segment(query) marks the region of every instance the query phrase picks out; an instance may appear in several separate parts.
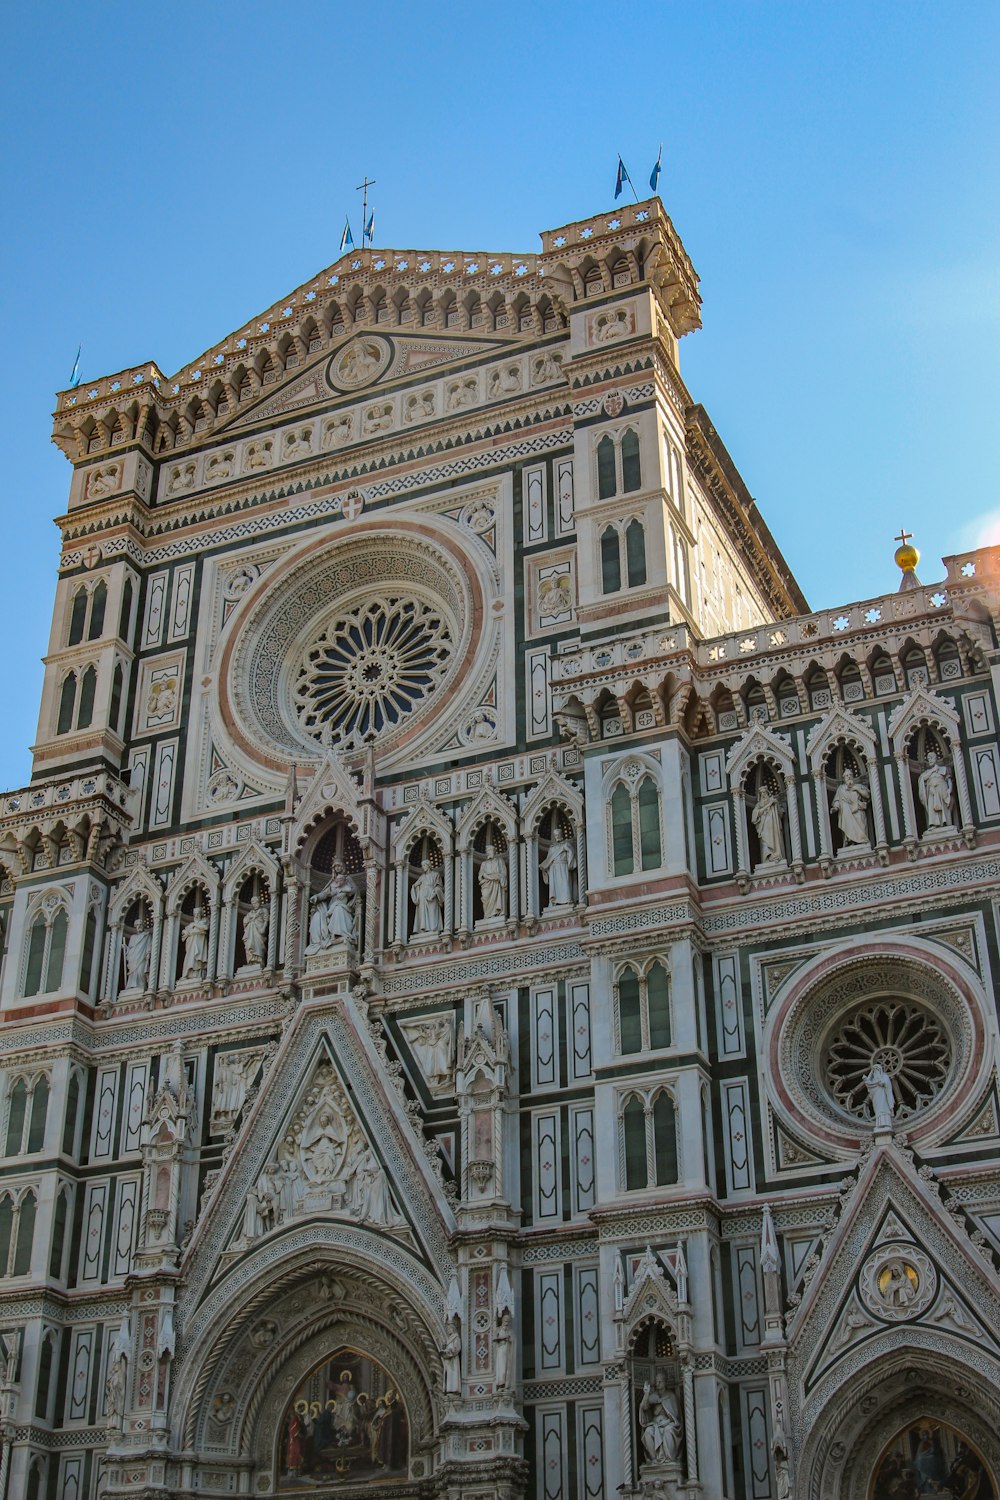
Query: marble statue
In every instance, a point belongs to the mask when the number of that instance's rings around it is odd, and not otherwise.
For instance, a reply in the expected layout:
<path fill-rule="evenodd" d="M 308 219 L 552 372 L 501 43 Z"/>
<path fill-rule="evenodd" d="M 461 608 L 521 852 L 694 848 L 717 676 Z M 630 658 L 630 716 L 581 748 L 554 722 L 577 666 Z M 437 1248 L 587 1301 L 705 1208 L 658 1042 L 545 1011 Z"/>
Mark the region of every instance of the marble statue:
<path fill-rule="evenodd" d="M 124 1410 L 127 1364 L 124 1354 L 120 1354 L 113 1358 L 110 1364 L 106 1384 L 106 1416 L 110 1424 L 116 1424 L 121 1420 Z"/>
<path fill-rule="evenodd" d="M 144 910 L 139 913 L 133 932 L 127 940 L 125 952 L 125 964 L 126 970 L 125 989 L 145 989 L 148 982 L 150 965 L 152 940 L 152 929 Z"/>
<path fill-rule="evenodd" d="M 751 819 L 759 839 L 762 864 L 772 863 L 784 860 L 784 850 L 782 834 L 781 807 L 778 797 L 770 786 L 762 785 L 758 791 L 756 802 L 752 812 Z"/>
<path fill-rule="evenodd" d="M 269 913 L 262 903 L 260 896 L 255 893 L 251 898 L 249 908 L 243 915 L 243 942 L 248 964 L 263 967 L 266 957 L 269 922 Z"/>
<path fill-rule="evenodd" d="M 508 881 L 507 861 L 502 854 L 498 854 L 491 839 L 486 841 L 485 856 L 478 869 L 478 879 L 483 908 L 484 918 L 488 921 L 506 917 Z"/>
<path fill-rule="evenodd" d="M 832 802 L 832 809 L 837 817 L 844 845 L 869 845 L 869 836 L 866 810 L 871 795 L 868 789 L 858 782 L 850 769 L 845 769 L 842 780 L 837 789 Z"/>
<path fill-rule="evenodd" d="M 571 873 L 576 864 L 576 854 L 572 842 L 562 827 L 557 827 L 548 850 L 538 869 L 547 881 L 549 891 L 548 908 L 570 905 L 573 899 Z"/>
<path fill-rule="evenodd" d="M 880 1294 L 884 1303 L 891 1308 L 905 1308 L 916 1298 L 918 1289 L 908 1273 L 905 1262 L 901 1259 L 896 1258 L 887 1262 L 886 1271 L 888 1272 L 883 1285 L 880 1277 Z"/>
<path fill-rule="evenodd" d="M 639 1412 L 642 1445 L 648 1460 L 654 1463 L 672 1462 L 678 1460 L 683 1433 L 676 1398 L 673 1392 L 667 1388 L 664 1372 L 658 1371 L 651 1389 L 649 1381 L 645 1382 Z"/>
<path fill-rule="evenodd" d="M 509 1309 L 505 1308 L 500 1315 L 494 1338 L 496 1382 L 497 1388 L 502 1391 L 509 1389 L 511 1381 L 511 1373 L 513 1334 L 512 1318 Z"/>
<path fill-rule="evenodd" d="M 926 767 L 918 779 L 918 795 L 925 812 L 928 830 L 950 826 L 952 822 L 953 781 L 950 769 L 940 761 L 936 751 L 928 750 Z"/>
<path fill-rule="evenodd" d="M 438 934 L 443 928 L 444 885 L 440 870 L 434 869 L 427 858 L 421 862 L 421 873 L 413 882 L 410 894 L 415 907 L 414 934 Z"/>
<path fill-rule="evenodd" d="M 195 908 L 190 920 L 183 930 L 182 937 L 184 955 L 181 978 L 186 979 L 192 978 L 203 979 L 207 971 L 207 958 L 209 925 L 200 902 Z"/>
<path fill-rule="evenodd" d="M 891 1078 L 879 1061 L 874 1061 L 869 1072 L 862 1077 L 869 1095 L 876 1131 L 892 1130 L 895 1107 L 895 1100 Z"/>
<path fill-rule="evenodd" d="M 342 861 L 336 859 L 326 888 L 310 898 L 309 942 L 305 954 L 310 955 L 325 951 L 337 944 L 353 944 L 355 940 L 356 918 L 356 892 Z"/>
<path fill-rule="evenodd" d="M 444 1371 L 444 1389 L 446 1394 L 456 1395 L 461 1393 L 461 1360 L 462 1344 L 460 1316 L 456 1313 L 449 1318 L 446 1339 L 441 1351 Z"/>

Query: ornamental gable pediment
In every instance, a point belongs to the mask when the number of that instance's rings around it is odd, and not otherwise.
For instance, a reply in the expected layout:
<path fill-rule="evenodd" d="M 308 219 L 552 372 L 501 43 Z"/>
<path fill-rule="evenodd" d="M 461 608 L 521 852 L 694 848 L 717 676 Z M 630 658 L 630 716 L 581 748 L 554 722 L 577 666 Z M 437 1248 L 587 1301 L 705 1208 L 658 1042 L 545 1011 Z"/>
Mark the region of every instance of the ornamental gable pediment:
<path fill-rule="evenodd" d="M 814 1260 L 801 1301 L 787 1319 L 787 1337 L 802 1421 L 809 1423 L 811 1411 L 819 1411 L 831 1384 L 844 1381 L 858 1360 L 871 1360 L 902 1336 L 924 1347 L 942 1347 L 956 1339 L 987 1351 L 1000 1368 L 1000 1283 L 990 1254 L 979 1249 L 966 1229 L 961 1213 L 946 1207 L 930 1168 L 917 1168 L 895 1144 L 877 1151 L 863 1164 L 858 1179 L 844 1195 L 841 1216 Z"/>
<path fill-rule="evenodd" d="M 454 1226 L 441 1181 L 419 1136 L 357 1005 L 343 999 L 321 1014 L 314 1009 L 299 1011 L 238 1128 L 231 1151 L 214 1183 L 209 1186 L 186 1259 L 187 1305 L 192 1310 L 221 1276 L 268 1245 L 280 1257 L 282 1240 L 293 1234 L 299 1243 L 313 1225 L 327 1234 L 333 1225 L 356 1234 L 359 1227 L 427 1266 L 446 1286 L 451 1270 L 447 1239 Z M 225 1086 L 225 1076 L 213 1083 L 213 1094 Z"/>
<path fill-rule="evenodd" d="M 373 328 L 357 330 L 331 353 L 327 350 L 306 371 L 297 371 L 260 400 L 244 409 L 217 430 L 222 435 L 313 406 L 352 396 L 362 397 L 375 389 L 493 352 L 503 352 L 515 341 L 500 336 L 490 340 L 448 337 L 445 333 L 400 335 Z"/>

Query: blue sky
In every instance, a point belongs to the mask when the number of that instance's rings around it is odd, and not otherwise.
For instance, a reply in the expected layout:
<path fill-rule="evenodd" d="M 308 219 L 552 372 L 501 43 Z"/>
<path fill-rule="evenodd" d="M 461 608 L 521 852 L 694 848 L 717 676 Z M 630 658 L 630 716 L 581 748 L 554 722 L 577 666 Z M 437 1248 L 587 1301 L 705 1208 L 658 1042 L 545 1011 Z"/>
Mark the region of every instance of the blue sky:
<path fill-rule="evenodd" d="M 84 380 L 153 358 L 171 372 L 334 259 L 346 210 L 358 232 L 361 177 L 375 177 L 376 243 L 393 247 L 534 250 L 540 230 L 611 207 L 618 150 L 641 190 L 663 140 L 662 196 L 702 279 L 704 329 L 682 343 L 682 372 L 694 396 L 706 405 L 814 608 L 894 589 L 893 536 L 904 522 L 922 550 L 925 582 L 941 576 L 939 557 L 974 544 L 1000 512 L 997 477 L 1000 302 L 998 178 L 1000 7 L 971 0 L 799 3 L 406 5 L 172 3 L 168 8 L 111 2 L 9 6 L 0 81 L 4 221 L 0 265 L 8 355 L 3 363 L 5 576 L 0 598 L 7 689 L 0 735 L 0 783 L 11 788 L 27 781 L 59 549 L 52 517 L 64 508 L 70 467 L 49 441 L 53 392 L 66 383 L 79 341 Z"/>

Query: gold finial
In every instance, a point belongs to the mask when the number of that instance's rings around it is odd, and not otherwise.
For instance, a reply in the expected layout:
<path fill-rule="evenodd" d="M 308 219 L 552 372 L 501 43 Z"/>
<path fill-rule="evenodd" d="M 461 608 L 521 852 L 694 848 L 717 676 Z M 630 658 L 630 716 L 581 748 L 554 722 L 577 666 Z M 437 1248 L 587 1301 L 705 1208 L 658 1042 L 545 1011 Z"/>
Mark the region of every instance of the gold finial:
<path fill-rule="evenodd" d="M 901 544 L 896 548 L 894 556 L 896 563 L 904 574 L 899 587 L 905 589 L 915 586 L 918 582 L 915 571 L 920 558 L 919 550 L 910 544 L 912 535 L 901 528 L 900 534 L 894 540 Z"/>

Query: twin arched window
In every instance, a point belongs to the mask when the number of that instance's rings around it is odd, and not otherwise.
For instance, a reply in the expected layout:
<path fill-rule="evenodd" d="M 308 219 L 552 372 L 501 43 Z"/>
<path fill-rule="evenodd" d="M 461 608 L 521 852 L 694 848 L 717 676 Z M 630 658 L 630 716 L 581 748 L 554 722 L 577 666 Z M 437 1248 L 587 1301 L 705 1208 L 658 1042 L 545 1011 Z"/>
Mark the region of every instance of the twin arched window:
<path fill-rule="evenodd" d="M 602 593 L 607 594 L 621 591 L 624 576 L 628 588 L 640 587 L 647 582 L 647 573 L 644 528 L 639 519 L 633 518 L 624 523 L 609 523 L 601 534 L 601 561 Z"/>
<path fill-rule="evenodd" d="M 673 1184 L 679 1180 L 675 1101 L 664 1088 L 653 1093 L 633 1092 L 625 1097 L 620 1116 L 620 1150 L 621 1184 L 626 1192 Z"/>
<path fill-rule="evenodd" d="M 39 993 L 52 993 L 61 988 L 68 923 L 68 913 L 60 903 L 46 910 L 38 911 L 29 926 L 24 989 L 24 996 L 29 997 Z"/>
<path fill-rule="evenodd" d="M 598 499 L 608 499 L 620 494 L 638 491 L 642 485 L 640 448 L 638 435 L 634 429 L 629 428 L 616 437 L 606 432 L 597 443 Z"/>
<path fill-rule="evenodd" d="M 671 1043 L 670 992 L 668 971 L 663 961 L 656 959 L 644 968 L 628 965 L 619 973 L 616 983 L 618 1034 L 619 1051 L 623 1054 L 631 1054 L 669 1047 Z"/>
<path fill-rule="evenodd" d="M 630 785 L 623 781 L 616 782 L 611 794 L 611 846 L 613 875 L 617 877 L 660 867 L 662 863 L 662 850 L 659 795 L 653 776 L 647 772 Z"/>
<path fill-rule="evenodd" d="M 60 735 L 90 727 L 93 721 L 97 684 L 97 668 L 91 665 L 69 672 L 63 681 L 60 693 L 56 733 Z M 113 672 L 109 716 L 110 727 L 114 730 L 119 730 L 124 694 L 124 673 L 120 663 L 116 663 Z"/>
<path fill-rule="evenodd" d="M 91 640 L 99 639 L 103 633 L 108 591 L 105 581 L 100 580 L 91 592 L 84 584 L 77 590 L 73 598 L 67 644 L 73 646 L 81 643 L 84 639 Z"/>
<path fill-rule="evenodd" d="M 4 1155 L 10 1158 L 43 1150 L 49 1095 L 49 1079 L 47 1074 L 40 1073 L 31 1078 L 19 1077 L 14 1080 L 8 1094 Z"/>

